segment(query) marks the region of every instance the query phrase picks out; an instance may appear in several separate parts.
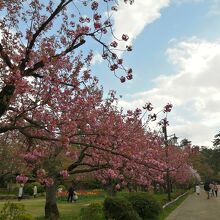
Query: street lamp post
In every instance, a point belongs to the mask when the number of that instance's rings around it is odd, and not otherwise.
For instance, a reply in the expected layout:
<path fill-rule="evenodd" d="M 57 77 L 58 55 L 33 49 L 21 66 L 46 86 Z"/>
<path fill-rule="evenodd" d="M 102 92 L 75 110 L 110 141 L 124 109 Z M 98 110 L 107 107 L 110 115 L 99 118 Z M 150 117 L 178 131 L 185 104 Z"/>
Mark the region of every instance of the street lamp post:
<path fill-rule="evenodd" d="M 163 127 L 162 127 L 164 135 L 165 152 L 167 168 L 166 169 L 166 177 L 167 187 L 168 201 L 171 201 L 171 187 L 170 172 L 168 164 L 169 164 L 169 160 L 168 155 L 169 155 L 168 148 L 169 144 L 168 143 L 167 126 L 167 121 L 165 118 L 163 121 Z M 169 137 L 173 136 L 171 140 L 170 138 L 172 146 L 177 144 L 177 139 L 178 139 L 175 134 L 169 136 Z"/>
<path fill-rule="evenodd" d="M 179 143 L 177 143 L 178 136 L 177 138 L 175 134 L 169 136 L 167 137 L 174 136 L 169 140 L 170 142 L 170 144 L 175 146 Z"/>
<path fill-rule="evenodd" d="M 171 190 L 170 179 L 170 175 L 168 163 L 168 139 L 167 132 L 166 121 L 164 121 L 163 128 L 164 137 L 165 141 L 165 146 L 166 162 L 167 166 L 166 171 L 166 177 L 167 187 L 168 201 L 171 201 Z"/>

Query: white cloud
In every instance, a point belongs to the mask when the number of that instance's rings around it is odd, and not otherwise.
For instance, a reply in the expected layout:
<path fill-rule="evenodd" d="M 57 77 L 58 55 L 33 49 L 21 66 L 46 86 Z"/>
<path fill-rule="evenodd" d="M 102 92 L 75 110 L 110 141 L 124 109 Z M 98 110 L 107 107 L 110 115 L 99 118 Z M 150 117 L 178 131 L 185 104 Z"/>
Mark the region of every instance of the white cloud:
<path fill-rule="evenodd" d="M 132 44 L 133 40 L 142 32 L 145 27 L 146 26 L 153 22 L 161 16 L 161 9 L 165 8 L 165 7 L 169 6 L 170 0 L 135 0 L 133 5 L 128 5 L 130 4 L 125 4 L 121 0 L 118 9 L 118 11 L 114 14 L 113 18 L 115 23 L 114 28 L 114 34 L 119 38 L 123 35 L 121 34 L 126 34 L 130 37 L 128 41 L 129 42 L 124 42 L 119 44 L 120 48 L 125 48 L 125 45 L 129 45 Z"/>
<path fill-rule="evenodd" d="M 137 106 L 138 103 L 143 103 L 150 100 L 155 106 L 159 106 L 161 108 L 166 103 L 170 102 L 175 106 L 172 112 L 169 116 L 171 126 L 169 128 L 170 133 L 176 132 L 175 133 L 182 138 L 187 138 L 193 141 L 194 144 L 205 145 L 211 145 L 214 136 L 220 129 L 220 86 L 219 88 L 220 76 L 219 72 L 220 66 L 220 41 L 210 42 L 203 40 L 194 37 L 190 39 L 177 43 L 171 48 L 167 49 L 166 53 L 172 65 L 176 65 L 180 68 L 177 73 L 172 75 L 162 75 L 154 80 L 156 85 L 153 89 L 140 93 L 134 94 L 128 98 L 129 106 Z M 126 108 L 128 104 L 119 103 Z"/>
<path fill-rule="evenodd" d="M 95 53 L 92 59 L 91 64 L 93 65 L 103 62 L 103 59 L 100 53 Z"/>

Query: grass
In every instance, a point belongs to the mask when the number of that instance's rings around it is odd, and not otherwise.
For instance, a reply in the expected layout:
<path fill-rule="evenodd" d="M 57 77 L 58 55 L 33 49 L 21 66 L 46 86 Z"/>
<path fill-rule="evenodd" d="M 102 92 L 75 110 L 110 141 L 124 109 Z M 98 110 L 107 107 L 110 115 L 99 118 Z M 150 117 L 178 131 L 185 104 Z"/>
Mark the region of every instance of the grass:
<path fill-rule="evenodd" d="M 43 210 L 45 199 L 30 199 L 26 200 L 22 200 L 21 202 L 19 202 L 16 200 L 7 200 L 14 203 L 21 203 L 25 205 L 25 207 L 26 211 L 36 217 L 36 216 L 43 215 Z M 3 205 L 8 201 L 3 200 L 5 201 L 0 201 L 0 209 L 2 209 Z"/>
<path fill-rule="evenodd" d="M 91 203 L 102 203 L 104 200 L 105 196 L 95 197 L 93 196 L 89 197 L 89 196 L 78 200 L 76 203 L 68 203 L 65 201 L 58 201 L 57 205 L 61 216 L 59 220 L 77 220 L 79 219 L 79 215 L 81 208 Z M 44 212 L 45 198 L 37 198 L 35 199 L 25 199 L 20 202 L 21 203 L 25 205 L 25 210 L 36 218 L 36 220 L 44 220 Z M 176 208 L 181 204 L 188 195 L 188 194 L 179 199 L 179 200 L 165 208 L 159 217 L 158 220 L 163 220 Z M 161 204 L 165 204 L 167 200 L 167 194 L 154 194 L 154 196 Z M 0 201 L 0 210 L 1 210 L 5 202 L 8 202 L 5 199 L 4 201 Z M 176 195 L 180 193 L 181 192 L 177 192 L 172 194 L 173 198 L 178 196 Z M 122 196 L 128 193 L 122 192 L 118 194 Z M 9 200 L 12 202 L 18 203 L 18 201 L 16 200 Z"/>
<path fill-rule="evenodd" d="M 175 202 L 171 204 L 165 208 L 163 210 L 159 216 L 157 220 L 163 220 L 174 210 L 187 198 L 188 194 L 187 194 L 183 196 Z"/>
<path fill-rule="evenodd" d="M 64 220 L 75 220 L 78 218 L 80 211 L 81 208 L 86 205 L 94 202 L 101 203 L 103 202 L 104 198 L 100 198 L 96 199 L 89 199 L 80 201 L 80 200 L 75 203 L 60 202 L 56 203 L 58 204 L 58 208 L 60 212 L 61 218 L 59 219 Z M 43 220 L 44 218 L 44 211 L 45 199 L 29 199 L 25 200 L 22 200 L 20 203 L 24 204 L 25 206 L 26 211 L 32 215 L 38 220 Z M 0 211 L 6 201 L 0 201 Z M 18 201 L 16 200 L 10 200 L 10 202 L 18 203 Z"/>
<path fill-rule="evenodd" d="M 154 198 L 158 201 L 163 205 L 168 202 L 168 195 L 165 193 L 160 193 L 156 194 L 153 194 Z M 185 191 L 186 190 L 178 189 L 171 193 L 171 198 L 172 200 L 176 198 L 180 195 L 184 193 Z"/>
<path fill-rule="evenodd" d="M 163 210 L 160 215 L 159 215 L 157 220 L 163 220 L 173 211 L 179 206 L 181 205 L 181 204 L 189 195 L 190 194 L 194 191 L 192 190 L 190 190 L 190 191 L 180 198 L 175 202 L 169 205 L 165 208 Z"/>

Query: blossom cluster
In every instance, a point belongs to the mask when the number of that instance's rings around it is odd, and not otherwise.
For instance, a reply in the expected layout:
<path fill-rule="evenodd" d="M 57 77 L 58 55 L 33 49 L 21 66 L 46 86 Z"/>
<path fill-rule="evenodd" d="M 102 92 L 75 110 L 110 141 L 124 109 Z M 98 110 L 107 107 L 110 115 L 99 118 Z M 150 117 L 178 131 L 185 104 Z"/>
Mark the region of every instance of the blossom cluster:
<path fill-rule="evenodd" d="M 64 177 L 64 178 L 69 176 L 69 172 L 66 170 L 62 170 L 61 172 L 60 170 L 60 175 Z"/>
<path fill-rule="evenodd" d="M 26 175 L 21 174 L 16 177 L 16 181 L 17 183 L 21 183 L 25 184 L 28 180 L 28 177 L 24 176 Z"/>

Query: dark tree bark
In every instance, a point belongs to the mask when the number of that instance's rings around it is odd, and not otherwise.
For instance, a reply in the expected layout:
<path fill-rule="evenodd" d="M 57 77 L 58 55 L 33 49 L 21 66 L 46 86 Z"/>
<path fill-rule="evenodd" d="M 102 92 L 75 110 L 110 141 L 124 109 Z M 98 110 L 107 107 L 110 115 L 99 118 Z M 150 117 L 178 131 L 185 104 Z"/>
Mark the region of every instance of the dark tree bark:
<path fill-rule="evenodd" d="M 10 104 L 10 100 L 15 90 L 15 86 L 13 85 L 5 85 L 7 86 L 3 87 L 2 91 L 0 93 L 0 117 L 6 112 Z"/>
<path fill-rule="evenodd" d="M 110 184 L 106 186 L 106 190 L 108 194 L 108 195 L 113 197 L 116 196 L 117 190 L 116 192 L 115 185 L 114 184 Z"/>
<path fill-rule="evenodd" d="M 56 201 L 56 185 L 54 184 L 53 186 L 47 187 L 46 188 L 46 196 L 45 213 L 45 217 L 46 219 L 55 220 L 59 219 L 59 212 Z"/>

